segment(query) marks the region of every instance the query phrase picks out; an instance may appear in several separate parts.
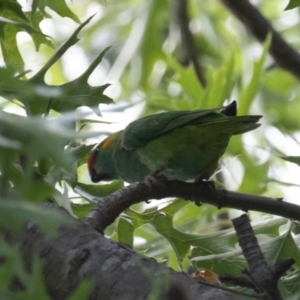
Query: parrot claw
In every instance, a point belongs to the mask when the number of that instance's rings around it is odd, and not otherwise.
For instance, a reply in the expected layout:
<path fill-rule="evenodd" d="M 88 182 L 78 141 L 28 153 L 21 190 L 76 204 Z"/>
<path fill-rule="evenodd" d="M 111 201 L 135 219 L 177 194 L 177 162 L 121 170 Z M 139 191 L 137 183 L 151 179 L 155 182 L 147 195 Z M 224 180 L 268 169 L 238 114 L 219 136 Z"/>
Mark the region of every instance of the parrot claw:
<path fill-rule="evenodd" d="M 154 185 L 160 180 L 158 175 L 156 175 L 156 176 L 151 173 L 152 174 L 148 174 L 145 178 L 144 181 L 147 187 L 150 188 Z M 151 203 L 151 200 L 145 200 L 146 205 L 147 204 Z"/>
<path fill-rule="evenodd" d="M 147 175 L 145 179 L 145 183 L 149 186 L 156 184 L 157 184 L 158 181 L 163 181 L 167 180 L 167 177 L 165 175 L 161 174 L 154 174 L 150 173 L 152 174 Z"/>
<path fill-rule="evenodd" d="M 146 185 L 150 187 L 158 183 L 158 181 L 164 181 L 168 180 L 166 176 L 160 173 L 163 171 L 163 168 L 161 168 L 151 173 L 146 176 L 144 182 L 145 180 Z"/>
<path fill-rule="evenodd" d="M 149 174 L 146 176 L 144 181 L 146 185 L 146 186 L 150 188 L 152 186 L 156 184 L 160 181 L 164 181 L 168 179 L 167 178 L 165 175 L 161 174 L 158 173 L 162 171 L 160 170 Z M 145 203 L 149 204 L 151 202 L 150 200 L 146 200 Z"/>

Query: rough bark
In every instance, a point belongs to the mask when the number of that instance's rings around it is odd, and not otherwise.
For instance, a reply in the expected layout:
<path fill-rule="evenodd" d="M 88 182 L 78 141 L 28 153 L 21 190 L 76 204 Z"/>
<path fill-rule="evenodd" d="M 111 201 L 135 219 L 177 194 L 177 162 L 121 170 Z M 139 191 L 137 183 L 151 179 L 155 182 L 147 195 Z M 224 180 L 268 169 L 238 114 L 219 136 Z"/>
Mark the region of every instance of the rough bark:
<path fill-rule="evenodd" d="M 238 299 L 233 293 L 202 284 L 185 273 L 176 272 L 157 262 L 153 259 L 141 256 L 128 247 L 107 238 L 99 233 L 88 225 L 80 221 L 76 221 L 75 226 L 71 228 L 60 228 L 57 237 L 50 237 L 38 229 L 36 225 L 27 226 L 21 234 L 10 233 L 6 235 L 6 239 L 11 243 L 20 245 L 26 266 L 30 268 L 31 263 L 34 253 L 38 253 L 43 264 L 43 272 L 48 291 L 52 299 L 62 300 L 67 298 L 81 281 L 91 278 L 94 280 L 94 286 L 89 299 L 106 300 L 110 299 L 117 300 L 148 299 L 152 291 L 160 291 L 156 299 L 171 299 L 167 296 L 170 286 L 175 286 L 186 296 L 177 299 L 229 299 Z"/>

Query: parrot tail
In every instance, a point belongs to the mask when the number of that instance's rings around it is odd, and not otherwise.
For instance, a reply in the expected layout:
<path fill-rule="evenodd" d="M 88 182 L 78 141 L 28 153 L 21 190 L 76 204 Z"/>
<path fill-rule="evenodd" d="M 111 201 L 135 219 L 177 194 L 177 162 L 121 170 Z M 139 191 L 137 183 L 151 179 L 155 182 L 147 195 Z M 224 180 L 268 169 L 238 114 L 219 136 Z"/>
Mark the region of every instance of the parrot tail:
<path fill-rule="evenodd" d="M 249 131 L 253 130 L 257 128 L 261 125 L 257 123 L 262 116 L 258 115 L 253 115 L 249 116 L 241 116 L 235 117 L 236 121 L 238 122 L 236 128 L 232 133 L 234 135 L 242 134 Z"/>

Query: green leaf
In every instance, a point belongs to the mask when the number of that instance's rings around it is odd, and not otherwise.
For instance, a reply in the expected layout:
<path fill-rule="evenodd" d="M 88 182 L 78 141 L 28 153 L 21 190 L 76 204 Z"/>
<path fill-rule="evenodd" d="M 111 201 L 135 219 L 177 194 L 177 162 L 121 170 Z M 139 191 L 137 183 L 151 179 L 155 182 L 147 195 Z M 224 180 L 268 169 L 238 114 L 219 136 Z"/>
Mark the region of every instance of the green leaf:
<path fill-rule="evenodd" d="M 189 204 L 189 201 L 187 201 L 179 199 L 180 200 L 175 200 L 170 204 L 160 210 L 162 212 L 169 215 L 170 216 L 174 217 L 175 214 L 184 207 Z"/>
<path fill-rule="evenodd" d="M 14 26 L 10 25 L 5 25 L 0 23 L 0 35 L 1 39 L 0 40 L 1 48 L 4 60 L 6 64 L 7 65 L 19 72 L 24 72 L 24 63 L 21 55 L 19 51 L 17 43 L 16 36 L 19 31 L 19 29 Z"/>
<path fill-rule="evenodd" d="M 94 209 L 95 204 L 93 203 L 89 203 L 79 204 L 71 203 L 72 210 L 75 215 L 80 219 L 85 218 L 90 212 L 93 207 Z"/>
<path fill-rule="evenodd" d="M 15 269 L 22 270 L 23 272 L 23 267 L 21 257 L 20 259 L 20 254 L 16 246 L 12 246 L 6 243 L 2 236 L 0 236 L 0 254 L 2 258 L 2 262 L 0 266 L 0 275 L 1 279 L 0 284 L 0 291 L 7 290 L 8 290 L 14 275 L 15 271 Z"/>
<path fill-rule="evenodd" d="M 45 8 L 48 7 L 54 11 L 59 15 L 62 17 L 67 17 L 78 23 L 80 23 L 80 21 L 77 16 L 77 15 L 72 12 L 69 8 L 64 0 L 39 0 L 35 5 L 37 4 L 37 6 L 41 11 L 44 15 L 48 16 L 45 11 Z"/>
<path fill-rule="evenodd" d="M 300 0 L 290 0 L 288 4 L 284 10 L 287 11 L 285 10 L 290 10 L 292 9 L 300 6 Z"/>
<path fill-rule="evenodd" d="M 71 207 L 71 203 L 69 199 L 68 192 L 69 190 L 66 184 L 63 181 L 62 188 L 63 188 L 63 192 L 61 194 L 57 189 L 55 193 L 53 193 L 53 197 L 58 205 L 61 207 L 63 207 L 70 215 L 74 217 L 74 215 Z"/>
<path fill-rule="evenodd" d="M 14 299 L 18 300 L 29 299 L 43 299 L 47 300 L 50 299 L 44 282 L 44 278 L 42 270 L 42 265 L 40 259 L 36 256 L 33 257 L 32 262 L 27 268 L 30 268 L 30 272 L 24 268 L 24 260 L 22 256 L 18 246 L 15 245 L 13 246 L 7 243 L 4 239 L 0 237 L 0 255 L 3 261 L 0 267 L 0 275 L 1 279 L 0 284 L 0 299 Z M 12 280 L 17 280 L 22 286 L 22 290 L 14 291 L 11 288 L 11 284 Z"/>
<path fill-rule="evenodd" d="M 242 157 L 242 161 L 244 165 L 247 172 L 245 172 L 242 182 L 239 188 L 240 193 L 241 192 L 255 194 L 261 194 L 265 192 L 266 191 L 267 181 L 267 174 L 269 170 L 269 163 L 267 162 L 260 165 L 255 164 L 250 158 L 245 155 Z M 253 176 L 256 176 L 257 181 L 261 184 L 257 184 L 253 179 Z"/>
<path fill-rule="evenodd" d="M 35 12 L 37 13 L 31 13 L 29 16 L 29 20 L 31 25 L 33 29 L 34 29 L 39 33 L 32 32 L 31 34 L 31 38 L 32 38 L 35 45 L 36 50 L 37 52 L 42 44 L 43 44 L 51 48 L 54 48 L 54 46 L 52 42 L 47 35 L 41 34 L 42 33 L 40 29 L 40 23 L 44 20 L 44 16 L 39 12 Z"/>
<path fill-rule="evenodd" d="M 7 14 L 8 15 L 12 18 L 13 17 L 16 19 L 21 19 L 26 21 L 27 19 L 27 18 L 22 10 L 21 6 L 19 2 L 15 0 L 11 1 L 1 1 L 0 6 L 0 11 L 2 16 Z"/>
<path fill-rule="evenodd" d="M 88 299 L 93 288 L 94 284 L 93 280 L 86 280 L 80 283 L 80 284 L 71 296 L 66 299 L 68 300 L 77 300 Z"/>
<path fill-rule="evenodd" d="M 32 267 L 31 270 L 31 279 L 28 283 L 27 288 L 27 295 L 28 299 L 37 299 L 41 297 L 46 300 L 50 300 L 51 299 L 48 295 L 44 280 L 42 264 L 39 258 L 35 257 L 33 261 Z"/>
<path fill-rule="evenodd" d="M 167 239 L 173 248 L 179 262 L 183 259 L 188 252 L 190 248 L 190 244 L 186 243 L 186 239 L 187 235 L 184 234 L 177 230 L 173 227 L 172 218 L 169 216 L 162 213 L 157 213 L 156 217 L 149 223 L 153 226 L 154 226 L 158 233 L 159 233 Z"/>
<path fill-rule="evenodd" d="M 53 55 L 46 63 L 30 80 L 30 81 L 39 83 L 43 83 L 44 81 L 44 77 L 47 72 L 52 65 L 57 62 L 68 49 L 79 41 L 79 40 L 77 36 L 82 29 L 90 22 L 93 17 L 94 16 L 91 16 L 84 22 L 79 26 L 77 28 L 64 44 L 62 44 L 59 48 Z"/>
<path fill-rule="evenodd" d="M 134 228 L 132 222 L 127 219 L 123 217 L 120 217 L 118 221 L 117 230 L 118 238 L 118 242 L 128 245 L 132 248 L 133 248 L 133 246 L 134 236 L 133 238 Z"/>
<path fill-rule="evenodd" d="M 38 206 L 24 201 L 12 200 L 8 200 L 2 199 L 0 202 L 0 226 L 9 230 L 21 230 L 21 229 L 25 222 L 32 222 L 36 223 L 43 229 L 50 233 L 56 233 L 59 225 L 66 225 L 71 226 L 73 223 L 71 217 L 67 217 L 65 213 L 60 213 L 59 211 L 52 209 L 42 209 L 41 210 L 42 206 Z"/>
<path fill-rule="evenodd" d="M 54 188 L 55 183 L 63 179 L 67 180 L 72 185 L 76 180 L 76 160 L 71 153 L 67 153 L 65 148 L 71 141 L 80 136 L 69 129 L 74 122 L 75 115 L 69 115 L 57 118 L 46 119 L 23 117 L 3 112 L 0 111 L 0 154 L 0 169 L 2 174 L 1 183 L 1 194 L 5 195 L 5 190 L 9 187 L 8 182 L 13 183 L 16 192 L 21 198 L 33 201 L 40 201 L 52 196 L 56 191 Z M 36 161 L 40 162 L 45 160 L 49 163 L 50 170 L 45 177 L 39 177 L 40 172 L 40 168 L 34 166 Z M 23 161 L 23 173 L 20 172 L 14 165 L 20 157 Z"/>
<path fill-rule="evenodd" d="M 25 23 L 18 22 L 8 19 L 4 17 L 0 17 L 0 23 L 4 24 L 8 24 L 13 25 L 22 29 L 28 32 L 30 35 L 34 33 L 37 34 L 45 36 L 47 36 L 43 34 L 43 33 L 35 29 L 31 26 Z"/>
<path fill-rule="evenodd" d="M 88 158 L 89 155 L 91 151 L 95 146 L 97 144 L 88 145 L 83 144 L 67 149 L 67 153 L 71 155 L 76 158 L 78 162 L 78 166 L 80 166 L 87 162 Z"/>
<path fill-rule="evenodd" d="M 192 254 L 192 260 L 198 268 L 206 268 L 218 274 L 223 273 L 228 273 L 228 269 L 232 275 L 239 276 L 242 270 L 247 266 L 241 250 L 236 249 L 237 239 L 234 229 L 229 229 L 207 235 L 203 235 L 189 241 L 193 247 Z M 273 260 L 280 248 L 279 244 L 275 247 L 278 239 L 283 239 L 282 237 L 276 238 L 279 234 L 279 227 L 287 222 L 285 219 L 271 218 L 266 217 L 251 223 L 252 226 L 256 235 L 261 234 L 268 236 L 268 240 L 266 242 L 260 243 L 269 263 L 274 263 Z M 274 245 L 275 246 L 273 255 L 270 250 Z"/>
<path fill-rule="evenodd" d="M 80 106 L 89 106 L 100 116 L 99 105 L 100 103 L 104 103 L 108 104 L 113 102 L 110 98 L 103 94 L 105 90 L 109 85 L 108 84 L 100 86 L 90 86 L 88 83 L 88 79 L 94 70 L 101 61 L 106 52 L 108 51 L 109 47 L 99 54 L 84 73 L 76 79 L 70 82 L 57 86 L 52 86 L 45 83 L 44 78 L 46 73 L 53 64 L 58 61 L 67 50 L 78 41 L 77 34 L 88 24 L 92 17 L 91 17 L 80 25 L 69 38 L 54 54 L 42 68 L 32 77 L 26 81 L 31 92 L 30 94 L 16 93 L 18 92 L 14 90 L 10 92 L 7 88 L 4 92 L 4 96 L 8 97 L 9 99 L 15 96 L 23 103 L 26 109 L 27 115 L 37 115 L 48 114 L 50 108 L 59 112 L 73 111 Z"/>
<path fill-rule="evenodd" d="M 194 69 L 193 66 L 188 66 L 190 67 L 185 68 L 177 62 L 174 58 L 170 57 L 168 57 L 168 64 L 175 72 L 176 70 L 177 76 L 175 77 L 175 81 L 181 85 L 184 91 L 187 95 L 192 104 L 190 105 L 193 105 L 186 108 L 184 109 L 190 109 L 192 106 L 194 109 L 200 105 L 201 101 L 202 98 L 205 92 L 197 77 Z M 188 102 L 187 105 L 189 104 Z"/>
<path fill-rule="evenodd" d="M 300 268 L 300 253 L 298 247 L 295 242 L 295 241 L 290 233 L 288 233 L 281 236 L 279 236 L 261 244 L 261 249 L 265 255 L 265 257 L 269 264 L 273 264 L 278 261 L 282 261 L 286 259 L 292 258 L 296 261 L 294 265 L 295 267 Z"/>
<path fill-rule="evenodd" d="M 223 63 L 219 69 L 215 69 L 211 70 L 209 78 L 207 87 L 206 87 L 204 95 L 199 99 L 199 103 L 201 103 L 201 107 L 206 108 L 218 107 L 222 106 L 225 100 L 229 98 L 236 82 L 236 76 L 234 70 L 235 65 L 235 61 L 232 55 L 229 59 L 225 59 Z"/>
<path fill-rule="evenodd" d="M 51 104 L 51 108 L 59 112 L 72 111 L 81 106 L 88 106 L 92 108 L 96 114 L 101 115 L 99 108 L 99 104 L 102 103 L 109 104 L 114 102 L 110 98 L 103 94 L 105 90 L 110 84 L 107 84 L 100 86 L 93 87 L 88 84 L 88 79 L 91 74 L 101 61 L 106 52 L 111 48 L 109 46 L 97 56 L 86 71 L 82 75 L 76 79 L 72 81 L 60 86 L 63 95 L 60 97 L 55 97 Z"/>
<path fill-rule="evenodd" d="M 33 94 L 34 92 L 34 88 L 26 83 L 26 81 L 23 81 L 15 77 L 15 70 L 11 67 L 3 68 L 5 67 L 0 67 L 0 78 L 5 78 L 5 80 L 0 80 L 0 95 L 5 98 L 12 100 L 22 93 L 29 96 Z"/>
<path fill-rule="evenodd" d="M 298 292 L 296 296 L 296 297 L 290 299 L 295 299 L 293 300 L 299 299 L 300 295 L 300 273 L 299 269 L 293 272 L 282 278 L 282 282 L 283 282 L 285 287 L 292 293 Z"/>
<path fill-rule="evenodd" d="M 157 213 L 156 209 L 154 212 L 146 213 L 148 212 L 140 213 L 130 208 L 129 207 L 126 211 L 126 215 L 130 217 L 131 217 L 134 227 L 134 229 L 140 228 L 139 227 L 149 223 L 155 216 L 156 212 Z"/>
<path fill-rule="evenodd" d="M 165 55 L 161 47 L 163 41 L 157 33 L 161 30 L 158 28 L 160 28 L 162 17 L 164 17 L 164 13 L 167 3 L 166 1 L 156 0 L 151 1 L 143 3 L 147 8 L 142 11 L 142 15 L 140 12 L 140 21 L 139 25 L 143 30 L 144 31 L 142 35 L 140 35 L 141 39 L 140 53 L 142 58 L 141 63 L 142 61 L 141 80 L 140 78 L 141 86 L 146 90 L 148 86 L 148 81 L 151 73 L 153 69 L 155 63 L 160 59 L 164 59 Z M 136 39 L 133 43 L 137 43 Z M 142 26 L 141 23 L 145 23 Z"/>
<path fill-rule="evenodd" d="M 93 184 L 86 184 L 79 182 L 77 182 L 76 186 L 74 189 L 76 193 L 77 193 L 88 200 L 93 202 L 98 201 L 100 197 L 101 198 L 105 197 L 109 195 L 123 187 L 124 183 L 123 181 L 113 181 L 112 183 L 108 184 L 101 184 L 97 185 Z"/>
<path fill-rule="evenodd" d="M 76 134 L 69 129 L 74 121 L 75 116 L 72 115 L 44 120 L 39 118 L 27 118 L 7 113 L 0 111 L 0 136 L 16 142 L 19 146 L 18 150 L 22 151 L 26 154 L 33 160 L 43 157 L 50 157 L 55 165 L 62 167 L 68 168 L 73 160 L 64 153 L 64 147 L 76 137 Z"/>
<path fill-rule="evenodd" d="M 19 72 L 24 72 L 24 62 L 19 50 L 16 38 L 17 33 L 21 31 L 26 31 L 30 35 L 31 35 L 35 43 L 37 50 L 42 43 L 47 45 L 52 46 L 51 42 L 47 38 L 41 31 L 38 23 L 43 19 L 36 17 L 33 19 L 28 18 L 23 12 L 19 3 L 15 1 L 5 1 L 0 3 L 0 42 L 3 55 L 6 65 L 12 67 Z"/>
<path fill-rule="evenodd" d="M 252 76 L 247 86 L 243 88 L 243 89 L 239 97 L 240 101 L 239 109 L 239 113 L 242 115 L 247 113 L 251 103 L 257 94 L 261 86 L 264 70 L 264 63 L 268 53 L 269 48 L 271 44 L 272 39 L 272 35 L 268 34 L 263 46 L 263 51 L 261 56 L 260 59 L 255 62 L 254 63 Z"/>

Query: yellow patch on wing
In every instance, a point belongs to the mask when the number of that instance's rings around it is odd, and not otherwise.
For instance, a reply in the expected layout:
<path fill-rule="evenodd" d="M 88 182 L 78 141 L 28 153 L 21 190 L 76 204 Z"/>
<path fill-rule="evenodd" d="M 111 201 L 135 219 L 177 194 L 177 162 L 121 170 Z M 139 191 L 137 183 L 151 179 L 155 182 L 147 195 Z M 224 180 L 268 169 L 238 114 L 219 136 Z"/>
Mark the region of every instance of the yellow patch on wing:
<path fill-rule="evenodd" d="M 110 148 L 113 142 L 113 138 L 107 138 L 103 143 L 101 147 L 102 149 L 106 150 Z"/>

